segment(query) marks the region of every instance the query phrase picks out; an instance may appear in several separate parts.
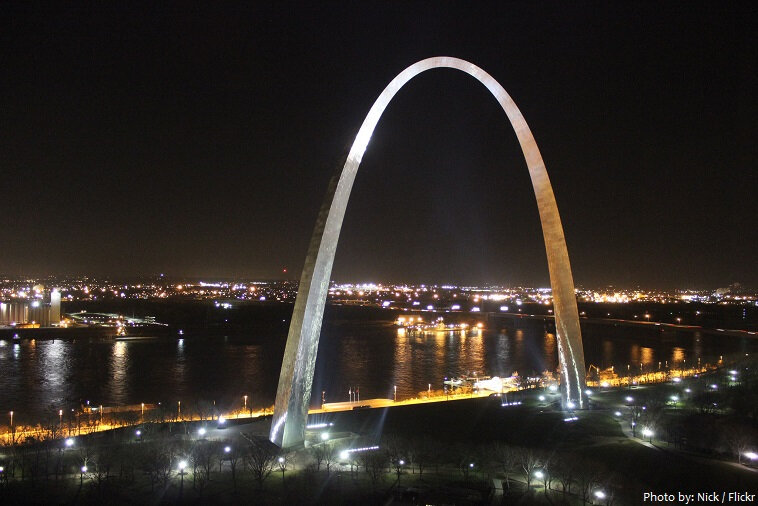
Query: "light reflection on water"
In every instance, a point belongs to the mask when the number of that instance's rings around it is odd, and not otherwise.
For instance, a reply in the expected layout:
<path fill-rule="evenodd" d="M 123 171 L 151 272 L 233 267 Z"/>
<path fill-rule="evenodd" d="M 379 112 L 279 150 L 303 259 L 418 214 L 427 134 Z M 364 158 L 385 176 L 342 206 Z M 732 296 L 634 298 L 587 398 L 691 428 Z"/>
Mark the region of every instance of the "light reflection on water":
<path fill-rule="evenodd" d="M 248 395 L 248 404 L 255 407 L 271 406 L 275 394 L 285 335 L 249 342 L 244 339 L 180 339 L 119 341 L 92 341 L 84 339 L 73 341 L 0 341 L 0 412 L 16 411 L 20 419 L 39 419 L 47 407 L 72 408 L 89 400 L 94 404 L 112 405 L 162 402 L 189 405 L 197 399 L 214 401 L 224 410 L 241 408 L 243 395 Z M 326 391 L 327 402 L 346 401 L 350 388 L 359 387 L 361 398 L 392 397 L 393 386 L 397 384 L 399 398 L 413 396 L 429 387 L 441 390 L 443 378 L 473 373 L 506 376 L 518 371 L 522 375 L 557 369 L 556 336 L 539 326 L 479 331 L 415 333 L 382 323 L 360 322 L 347 325 L 327 325 L 322 334 L 314 378 L 313 405 L 319 404 L 322 390 Z M 670 366 L 702 357 L 703 361 L 714 360 L 740 346 L 737 340 L 717 346 L 710 337 L 690 334 L 662 339 L 636 342 L 619 329 L 606 328 L 584 333 L 586 362 L 603 368 L 613 366 L 623 375 L 628 364 L 635 372 L 640 366 L 657 369 L 659 362 L 667 361 Z"/>

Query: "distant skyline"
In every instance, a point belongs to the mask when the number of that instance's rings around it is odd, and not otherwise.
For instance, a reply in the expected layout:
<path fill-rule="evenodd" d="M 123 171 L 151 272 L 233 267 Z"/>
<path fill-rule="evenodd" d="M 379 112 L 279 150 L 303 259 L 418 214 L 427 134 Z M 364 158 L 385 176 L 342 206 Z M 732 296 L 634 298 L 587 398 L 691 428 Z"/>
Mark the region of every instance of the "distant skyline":
<path fill-rule="evenodd" d="M 46 278 L 54 278 L 76 279 L 86 278 L 96 281 L 105 281 L 117 283 L 141 282 L 150 279 L 159 280 L 163 279 L 167 283 L 193 283 L 208 282 L 241 283 L 250 282 L 273 283 L 290 283 L 299 281 L 300 272 L 291 278 L 283 277 L 262 278 L 242 277 L 177 275 L 163 273 L 137 274 L 128 275 L 108 274 L 98 275 L 82 273 L 26 275 L 10 275 L 6 273 L 0 273 L 0 278 L 4 279 L 9 278 L 19 281 L 26 279 L 40 281 Z M 451 286 L 479 288 L 512 288 L 551 289 L 549 282 L 543 285 L 535 284 L 511 284 L 483 283 L 477 284 L 455 283 L 444 281 L 427 281 L 411 282 L 400 280 L 391 281 L 380 279 L 347 279 L 337 280 L 333 279 L 331 282 L 338 285 L 365 285 L 374 284 L 384 286 L 419 286 L 423 285 L 440 287 Z M 728 289 L 734 292 L 753 292 L 755 288 L 736 283 L 709 286 L 686 286 L 654 287 L 638 285 L 577 285 L 576 289 L 587 290 L 604 290 L 609 289 L 627 291 L 641 290 L 646 291 L 673 291 L 677 290 L 712 291 L 719 289 Z"/>
<path fill-rule="evenodd" d="M 542 152 L 561 213 L 576 284 L 584 287 L 719 288 L 738 282 L 749 288 L 758 288 L 757 151 L 758 82 L 755 8 L 749 3 L 630 4 L 594 2 L 574 4 L 434 3 L 421 2 L 303 5 L 283 3 L 206 9 L 99 7 L 40 8 L 10 1 L 0 7 L 4 77 L 0 82 L 0 170 L 3 193 L 0 271 L 12 275 L 75 273 L 113 277 L 164 273 L 173 276 L 267 279 L 298 279 L 312 229 L 330 174 L 343 163 L 347 149 L 371 103 L 396 73 L 425 56 L 449 55 L 471 60 L 500 81 L 522 110 Z M 333 274 L 334 280 L 550 286 L 535 200 L 516 139 L 501 110 L 481 85 L 456 71 L 434 70 L 405 87 L 388 109 L 370 143 L 349 204 Z"/>

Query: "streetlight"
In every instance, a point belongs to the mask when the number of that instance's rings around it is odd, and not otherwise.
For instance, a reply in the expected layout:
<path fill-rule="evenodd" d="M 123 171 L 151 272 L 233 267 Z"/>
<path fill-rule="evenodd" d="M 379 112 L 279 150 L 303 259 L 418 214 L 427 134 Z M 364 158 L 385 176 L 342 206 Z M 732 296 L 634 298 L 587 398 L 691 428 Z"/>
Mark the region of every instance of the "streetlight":
<path fill-rule="evenodd" d="M 644 427 L 642 432 L 643 436 L 649 438 L 649 442 L 651 442 L 653 437 L 654 433 L 650 428 L 646 427 Z"/>
<path fill-rule="evenodd" d="M 321 440 L 323 441 L 327 441 L 329 438 L 329 433 L 327 432 L 322 432 L 320 436 Z"/>
<path fill-rule="evenodd" d="M 544 477 L 544 473 L 540 470 L 536 470 L 538 471 L 535 471 L 534 475 L 537 479 L 541 479 Z"/>
<path fill-rule="evenodd" d="M 71 447 L 73 446 L 74 442 L 75 441 L 71 438 L 69 438 L 65 440 L 65 446 L 70 448 Z"/>
<path fill-rule="evenodd" d="M 594 494 L 596 498 L 601 500 L 605 498 L 606 496 L 606 494 L 601 490 L 596 490 L 594 493 Z"/>
<path fill-rule="evenodd" d="M 88 469 L 86 465 L 83 465 L 80 470 L 80 488 L 83 483 L 83 474 L 87 472 L 87 468 Z"/>
<path fill-rule="evenodd" d="M 277 460 L 280 471 L 281 469 L 282 475 L 282 481 L 284 485 L 284 475 L 286 468 L 286 460 L 284 456 L 279 456 Z"/>
<path fill-rule="evenodd" d="M 394 385 L 394 402 L 398 401 L 397 400 L 397 387 L 398 386 Z"/>
<path fill-rule="evenodd" d="M 204 436 L 206 433 L 206 429 L 203 427 L 202 427 L 198 429 L 198 435 L 200 436 Z"/>
<path fill-rule="evenodd" d="M 180 498 L 182 497 L 183 491 L 183 478 L 186 473 L 187 462 L 183 460 L 178 463 L 179 473 L 181 478 L 180 487 Z"/>
<path fill-rule="evenodd" d="M 141 420 L 144 421 L 144 407 L 145 405 L 143 401 L 141 404 Z"/>
<path fill-rule="evenodd" d="M 244 405 L 243 406 L 243 414 L 246 410 L 247 412 L 247 401 L 248 395 L 244 395 L 243 398 Z"/>
<path fill-rule="evenodd" d="M 177 418 L 181 419 L 181 401 L 178 401 L 178 411 Z"/>
<path fill-rule="evenodd" d="M 62 417 L 63 409 L 59 410 L 59 414 L 60 424 L 61 431 L 63 430 Z"/>
<path fill-rule="evenodd" d="M 753 460 L 758 460 L 758 453 L 752 451 L 749 451 L 744 453 L 744 455 L 749 459 L 755 461 Z"/>
<path fill-rule="evenodd" d="M 228 454 L 229 453 L 231 452 L 231 448 L 230 446 L 226 446 L 224 449 L 224 452 Z"/>

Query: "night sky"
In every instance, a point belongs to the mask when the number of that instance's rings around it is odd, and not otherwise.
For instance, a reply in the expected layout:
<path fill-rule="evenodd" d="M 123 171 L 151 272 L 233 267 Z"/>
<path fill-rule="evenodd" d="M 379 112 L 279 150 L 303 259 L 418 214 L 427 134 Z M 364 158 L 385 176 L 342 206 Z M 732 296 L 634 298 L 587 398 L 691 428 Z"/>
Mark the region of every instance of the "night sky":
<path fill-rule="evenodd" d="M 103 8 L 103 3 L 58 10 L 4 2 L 0 8 L 0 168 L 1 180 L 0 273 L 18 275 L 60 274 L 214 276 L 275 279 L 299 277 L 312 228 L 331 173 L 342 164 L 360 124 L 378 94 L 397 73 L 421 58 L 444 55 L 468 59 L 494 76 L 513 97 L 531 127 L 550 174 L 564 226 L 577 286 L 714 288 L 736 282 L 758 288 L 758 214 L 756 8 L 749 3 L 646 2 L 550 3 L 404 2 L 349 2 L 302 7 L 295 3 L 213 4 L 213 8 Z M 365 154 L 347 212 L 332 279 L 340 281 L 394 281 L 548 286 L 548 275 L 536 204 L 520 149 L 502 110 L 482 85 L 460 71 L 432 70 L 411 81 L 388 107 Z"/>

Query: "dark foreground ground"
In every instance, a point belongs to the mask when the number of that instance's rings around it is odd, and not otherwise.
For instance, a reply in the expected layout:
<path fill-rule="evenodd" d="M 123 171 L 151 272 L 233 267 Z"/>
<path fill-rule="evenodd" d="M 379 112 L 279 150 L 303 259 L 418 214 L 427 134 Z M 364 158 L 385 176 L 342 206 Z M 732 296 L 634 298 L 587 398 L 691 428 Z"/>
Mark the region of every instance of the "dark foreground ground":
<path fill-rule="evenodd" d="M 717 456 L 707 458 L 650 437 L 652 443 L 631 437 L 622 430 L 625 420 L 617 415 L 627 394 L 643 397 L 645 390 L 596 392 L 593 409 L 577 413 L 578 420 L 565 422 L 566 415 L 537 400 L 538 391 L 520 394 L 521 405 L 503 407 L 498 397 L 311 416 L 310 423 L 333 424 L 308 432 L 309 448 L 281 454 L 265 445 L 269 419 L 239 425 L 230 420 L 222 430 L 216 422 L 144 426 L 139 438 L 131 428 L 78 439 L 66 450 L 59 440 L 22 448 L 2 448 L 0 459 L 6 479 L 0 482 L 0 504 L 506 504 L 643 504 L 644 493 L 758 492 L 758 471 Z M 379 444 L 380 450 L 350 453 L 346 458 L 341 451 Z M 178 465 L 187 461 L 185 475 L 180 475 Z M 269 459 L 262 468 L 254 462 L 258 458 Z M 207 432 L 200 437 L 198 430 L 203 425 Z"/>

